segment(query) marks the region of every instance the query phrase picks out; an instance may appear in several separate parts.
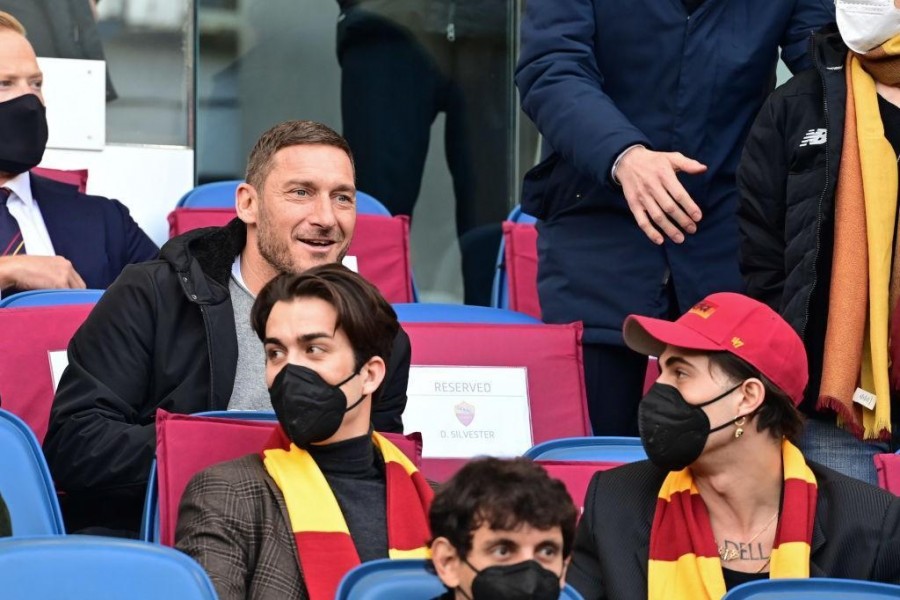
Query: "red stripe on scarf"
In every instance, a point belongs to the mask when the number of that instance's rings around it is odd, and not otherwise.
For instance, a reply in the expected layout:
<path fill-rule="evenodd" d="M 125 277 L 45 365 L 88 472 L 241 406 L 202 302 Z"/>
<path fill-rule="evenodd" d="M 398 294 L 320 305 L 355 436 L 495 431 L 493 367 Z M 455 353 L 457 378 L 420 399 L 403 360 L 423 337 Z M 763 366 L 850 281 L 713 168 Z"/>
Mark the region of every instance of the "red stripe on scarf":
<path fill-rule="evenodd" d="M 668 502 L 659 497 L 652 527 L 654 534 L 649 556 L 650 560 L 676 561 L 682 555 L 693 553 L 702 557 L 719 557 L 705 504 L 699 494 L 691 494 L 689 490 L 673 493 Z M 701 547 L 695 550 L 693 540 L 703 540 Z M 674 511 L 675 518 L 665 518 L 668 511 Z M 680 518 L 680 514 L 690 514 L 692 518 L 686 519 Z"/>
<path fill-rule="evenodd" d="M 784 481 L 783 502 L 781 514 L 786 516 L 795 515 L 806 515 L 808 519 L 788 518 L 779 519 L 773 546 L 776 547 L 782 543 L 799 542 L 809 543 L 816 512 L 817 486 L 799 479 L 792 478 Z"/>
<path fill-rule="evenodd" d="M 409 476 L 401 464 L 394 462 L 385 462 L 386 480 L 393 483 L 386 486 L 387 497 L 385 502 L 389 512 L 388 525 L 388 536 L 389 548 L 397 550 L 412 550 L 427 545 L 429 540 L 423 533 L 430 531 L 426 516 L 428 512 L 433 493 L 422 475 L 418 471 Z"/>
<path fill-rule="evenodd" d="M 298 532 L 294 534 L 298 550 L 299 562 L 310 599 L 324 599 L 333 597 L 344 575 L 360 563 L 356 548 L 350 536 L 344 533 L 330 532 Z"/>

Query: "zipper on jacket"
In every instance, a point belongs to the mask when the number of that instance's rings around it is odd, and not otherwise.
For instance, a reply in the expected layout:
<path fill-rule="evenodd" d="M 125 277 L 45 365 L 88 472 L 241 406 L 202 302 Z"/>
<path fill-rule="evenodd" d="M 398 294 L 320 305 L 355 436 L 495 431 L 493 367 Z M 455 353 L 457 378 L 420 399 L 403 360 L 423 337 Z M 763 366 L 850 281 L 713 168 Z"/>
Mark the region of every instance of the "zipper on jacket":
<path fill-rule="evenodd" d="M 812 284 L 805 304 L 804 321 L 800 333 L 800 338 L 805 341 L 805 333 L 810 319 L 810 306 L 817 283 L 817 265 L 820 252 L 821 236 L 822 208 L 825 196 L 829 186 L 829 160 L 831 141 L 830 136 L 826 135 L 825 150 L 825 180 L 823 189 L 819 197 L 816 219 L 816 238 L 815 251 L 812 263 L 813 274 Z M 820 67 L 818 54 L 815 50 L 815 36 L 811 36 L 810 41 L 810 47 L 815 67 L 820 77 L 823 94 L 823 110 L 826 132 L 830 131 L 826 80 Z"/>
<path fill-rule="evenodd" d="M 455 28 L 455 20 L 456 4 L 455 0 L 451 0 L 448 7 L 448 23 L 446 27 L 446 34 L 447 40 L 451 43 L 455 41 L 456 37 Z"/>
<path fill-rule="evenodd" d="M 211 328 L 207 307 L 204 303 L 199 306 L 203 319 L 208 351 L 209 379 L 210 384 L 208 402 L 208 410 L 216 410 L 214 399 L 215 383 L 214 378 L 213 359 L 214 361 L 212 342 L 210 334 Z"/>

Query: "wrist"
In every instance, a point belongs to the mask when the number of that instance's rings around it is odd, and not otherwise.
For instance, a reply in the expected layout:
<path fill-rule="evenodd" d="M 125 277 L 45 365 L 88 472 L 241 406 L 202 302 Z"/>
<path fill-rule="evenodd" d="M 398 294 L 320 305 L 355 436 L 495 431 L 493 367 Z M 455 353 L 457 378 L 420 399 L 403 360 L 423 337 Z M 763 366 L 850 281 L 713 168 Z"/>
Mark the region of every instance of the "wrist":
<path fill-rule="evenodd" d="M 617 175 L 623 160 L 631 151 L 638 148 L 645 149 L 647 148 L 642 144 L 635 144 L 628 147 L 621 152 L 613 163 L 610 173 L 610 177 L 614 184 L 621 187 L 621 183 Z"/>

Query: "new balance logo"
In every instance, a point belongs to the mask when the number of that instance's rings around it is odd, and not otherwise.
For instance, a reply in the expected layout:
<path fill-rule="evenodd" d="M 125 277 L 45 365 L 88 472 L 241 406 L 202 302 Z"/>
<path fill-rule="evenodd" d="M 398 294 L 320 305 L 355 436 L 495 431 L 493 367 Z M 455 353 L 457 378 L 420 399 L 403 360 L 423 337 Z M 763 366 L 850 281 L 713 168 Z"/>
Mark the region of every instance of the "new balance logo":
<path fill-rule="evenodd" d="M 805 147 L 811 145 L 821 145 L 826 143 L 827 139 L 827 130 L 823 128 L 812 129 L 807 132 L 802 139 L 799 147 Z"/>

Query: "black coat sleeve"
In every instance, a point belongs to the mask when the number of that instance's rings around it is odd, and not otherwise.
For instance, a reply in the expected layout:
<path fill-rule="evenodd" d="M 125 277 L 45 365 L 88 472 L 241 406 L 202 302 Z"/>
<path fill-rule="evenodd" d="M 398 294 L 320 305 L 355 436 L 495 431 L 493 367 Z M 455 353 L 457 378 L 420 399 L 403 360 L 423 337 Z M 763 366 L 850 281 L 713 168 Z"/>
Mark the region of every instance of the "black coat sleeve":
<path fill-rule="evenodd" d="M 880 528 L 881 536 L 876 561 L 871 578 L 872 581 L 896 584 L 900 584 L 900 498 L 894 498 L 890 504 L 884 518 L 883 524 Z"/>
<path fill-rule="evenodd" d="M 105 293 L 70 342 L 68 349 L 68 365 L 61 378 L 51 411 L 48 433 L 44 442 L 44 451 L 57 486 L 64 491 L 81 492 L 145 485 L 155 452 L 155 427 L 150 410 L 144 406 L 150 386 L 158 295 L 147 270 L 129 266 Z"/>
<path fill-rule="evenodd" d="M 584 511 L 579 522 L 575 537 L 572 558 L 566 574 L 566 582 L 576 589 L 586 600 L 598 600 L 606 597 L 603 584 L 595 537 L 594 524 L 597 517 L 596 513 L 597 493 L 601 472 L 597 472 L 593 477 L 589 485 L 584 501 Z"/>
<path fill-rule="evenodd" d="M 0 496 L 0 537 L 7 537 L 12 535 L 13 531 L 11 525 L 10 517 L 7 506 L 3 500 L 2 496 Z"/>
<path fill-rule="evenodd" d="M 372 412 L 372 421 L 376 431 L 391 433 L 403 433 L 402 415 L 407 402 L 407 389 L 411 356 L 411 347 L 409 337 L 401 326 L 395 338 L 383 385 Z"/>
<path fill-rule="evenodd" d="M 776 311 L 780 309 L 786 276 L 785 265 L 785 228 L 787 176 L 789 165 L 785 152 L 784 130 L 776 112 L 778 98 L 776 92 L 763 106 L 748 136 L 738 172 L 738 184 L 740 195 L 738 218 L 740 233 L 740 264 L 748 295 L 767 304 Z"/>

